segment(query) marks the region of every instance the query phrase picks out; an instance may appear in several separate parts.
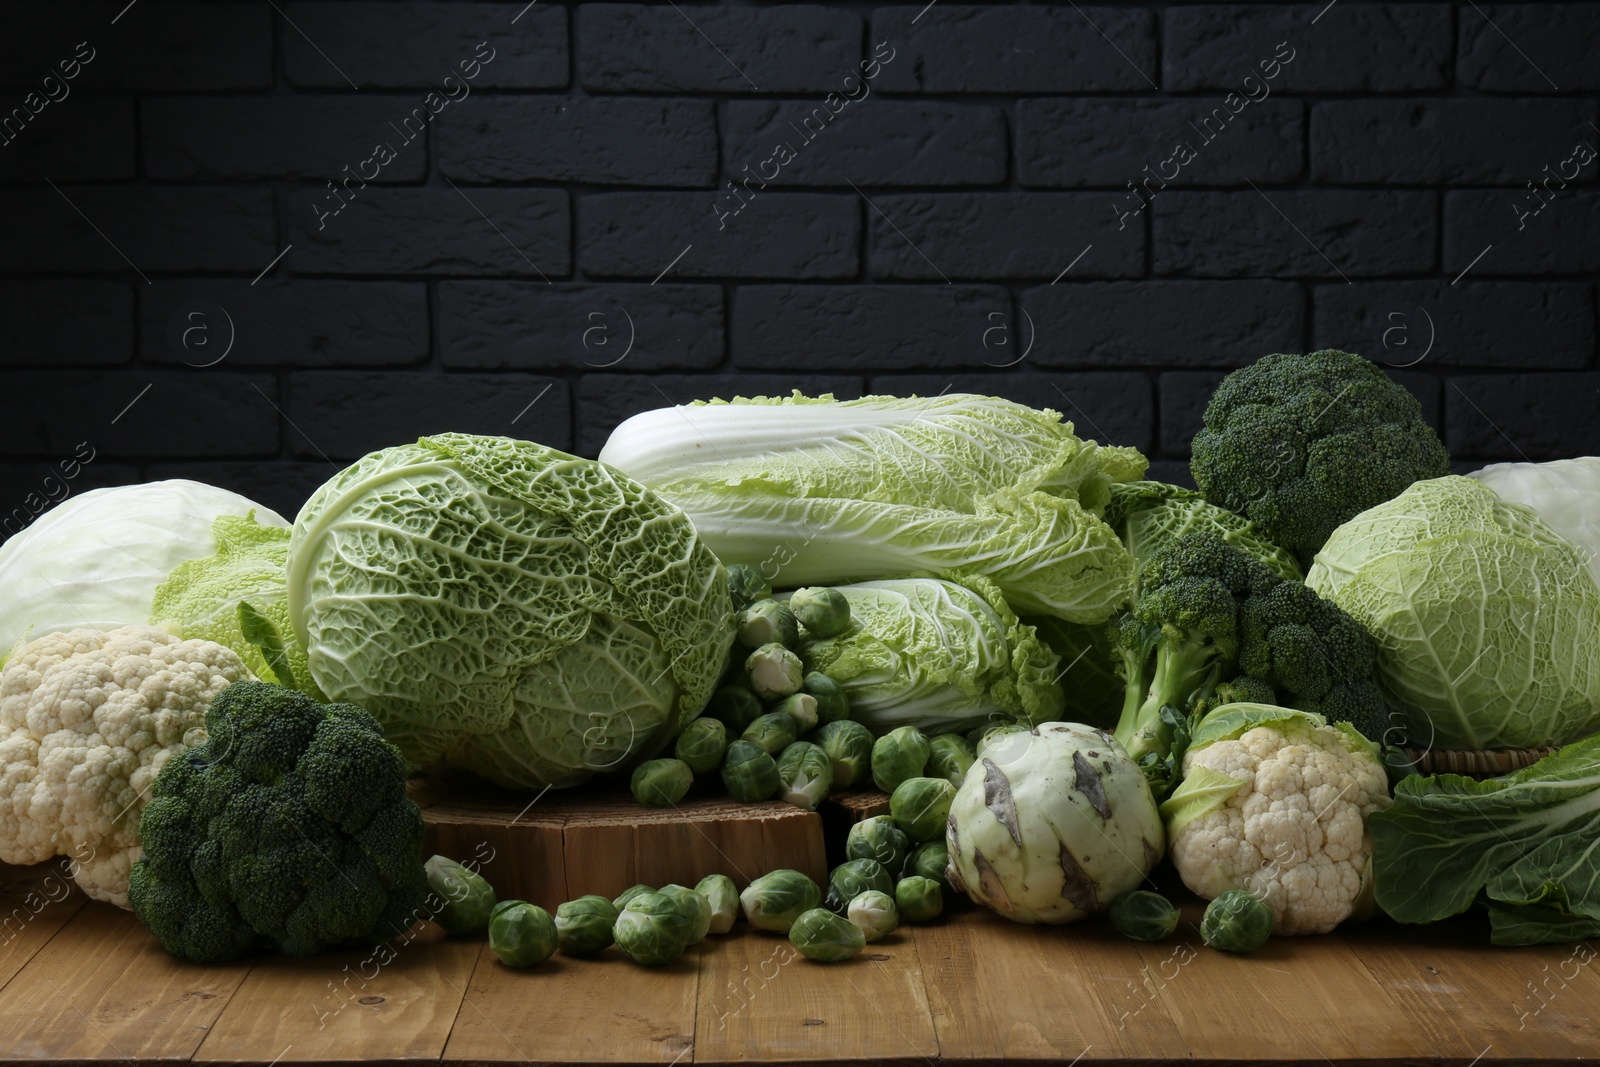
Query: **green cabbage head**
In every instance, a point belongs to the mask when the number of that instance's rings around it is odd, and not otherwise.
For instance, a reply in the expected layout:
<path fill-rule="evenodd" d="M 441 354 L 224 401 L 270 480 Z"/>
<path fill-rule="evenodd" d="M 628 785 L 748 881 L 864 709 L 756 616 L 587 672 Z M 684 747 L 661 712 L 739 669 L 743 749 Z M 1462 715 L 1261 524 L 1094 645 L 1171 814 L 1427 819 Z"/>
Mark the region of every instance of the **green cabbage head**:
<path fill-rule="evenodd" d="M 735 631 L 726 573 L 680 510 L 612 468 L 525 441 L 446 433 L 370 454 L 318 488 L 297 517 L 288 557 L 290 616 L 315 681 L 330 699 L 357 703 L 375 716 L 412 764 L 463 768 L 510 788 L 566 786 L 649 759 L 704 707 L 726 662 Z"/>
<path fill-rule="evenodd" d="M 1483 484 L 1465 477 L 1452 476 L 1417 482 L 1398 497 L 1359 514 L 1336 530 L 1316 557 L 1306 583 L 1364 624 L 1378 644 L 1380 680 L 1404 722 L 1404 743 L 1416 747 L 1483 749 L 1561 745 L 1595 730 L 1600 721 L 1600 590 L 1583 554 L 1524 505 L 1507 502 Z"/>

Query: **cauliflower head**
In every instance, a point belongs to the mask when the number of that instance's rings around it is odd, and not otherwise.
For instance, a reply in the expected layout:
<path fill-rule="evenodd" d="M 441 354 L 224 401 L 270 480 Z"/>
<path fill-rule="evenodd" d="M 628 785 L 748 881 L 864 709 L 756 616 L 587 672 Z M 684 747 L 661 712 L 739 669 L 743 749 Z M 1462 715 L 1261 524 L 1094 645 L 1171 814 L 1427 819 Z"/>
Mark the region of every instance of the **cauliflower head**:
<path fill-rule="evenodd" d="M 33 865 L 63 854 L 79 886 L 92 898 L 127 908 L 130 869 L 139 855 L 139 818 L 156 776 L 169 758 L 205 741 L 204 717 L 211 703 L 229 684 L 254 678 L 236 653 L 215 642 L 183 639 L 146 625 L 108 630 L 80 629 L 41 636 L 11 656 L 0 674 L 0 862 Z"/>
<path fill-rule="evenodd" d="M 1387 776 L 1375 747 L 1347 724 L 1327 725 L 1322 716 L 1269 705 L 1241 703 L 1221 706 L 1200 722 L 1183 763 L 1184 782 L 1161 807 L 1167 825 L 1172 859 L 1186 886 L 1205 899 L 1213 899 L 1229 888 L 1244 889 L 1265 902 L 1273 911 L 1276 935 L 1327 933 L 1345 919 L 1371 912 L 1371 840 L 1366 817 L 1390 805 Z"/>

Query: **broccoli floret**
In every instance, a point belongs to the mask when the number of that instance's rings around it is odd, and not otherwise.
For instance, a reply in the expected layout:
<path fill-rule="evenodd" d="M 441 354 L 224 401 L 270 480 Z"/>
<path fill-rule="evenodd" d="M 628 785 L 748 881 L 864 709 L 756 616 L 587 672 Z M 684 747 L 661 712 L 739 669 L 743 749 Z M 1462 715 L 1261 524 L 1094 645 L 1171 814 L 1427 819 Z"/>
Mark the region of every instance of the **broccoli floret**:
<path fill-rule="evenodd" d="M 1112 484 L 1104 518 L 1140 564 L 1178 536 L 1198 530 L 1210 530 L 1263 562 L 1282 577 L 1298 580 L 1304 577 L 1294 556 L 1272 541 L 1247 518 L 1207 501 L 1200 492 L 1154 480 Z"/>
<path fill-rule="evenodd" d="M 169 761 L 159 775 L 140 825 L 143 855 L 133 868 L 129 895 L 134 912 L 171 953 L 202 962 L 220 962 L 266 950 L 302 955 L 404 933 L 427 894 L 422 854 L 424 821 L 405 791 L 406 764 L 372 717 L 350 705 L 324 705 L 294 690 L 261 682 L 240 682 L 226 688 L 207 713 L 208 742 Z"/>
<path fill-rule="evenodd" d="M 1250 518 L 1268 537 L 1307 564 L 1338 526 L 1361 512 L 1398 495 L 1416 481 L 1449 475 L 1449 455 L 1435 431 L 1424 421 L 1419 402 L 1372 363 L 1355 354 L 1329 349 L 1304 355 L 1272 354 L 1227 375 L 1213 395 L 1204 414 L 1204 426 L 1192 442 L 1191 472 L 1208 501 Z"/>
<path fill-rule="evenodd" d="M 1114 735 L 1144 771 L 1158 797 L 1174 783 L 1190 727 L 1212 706 L 1240 700 L 1280 705 L 1323 714 L 1331 721 L 1349 721 L 1373 741 L 1381 738 L 1388 710 L 1375 679 L 1376 653 L 1372 638 L 1357 621 L 1298 581 L 1283 578 L 1258 559 L 1231 545 L 1217 532 L 1202 530 L 1181 535 L 1149 558 L 1140 571 L 1140 589 L 1133 605 L 1113 621 L 1125 686 L 1123 712 Z"/>

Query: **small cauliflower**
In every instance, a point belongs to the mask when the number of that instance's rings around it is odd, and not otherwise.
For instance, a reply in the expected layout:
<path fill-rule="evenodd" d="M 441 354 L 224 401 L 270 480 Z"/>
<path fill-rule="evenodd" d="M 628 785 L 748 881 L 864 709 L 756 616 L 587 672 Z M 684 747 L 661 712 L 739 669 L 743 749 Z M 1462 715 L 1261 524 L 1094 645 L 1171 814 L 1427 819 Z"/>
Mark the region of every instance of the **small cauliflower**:
<path fill-rule="evenodd" d="M 1161 807 L 1176 868 L 1189 888 L 1209 901 L 1231 887 L 1245 890 L 1263 900 L 1273 911 L 1276 935 L 1326 933 L 1346 919 L 1371 913 L 1371 838 L 1366 817 L 1390 805 L 1386 772 L 1375 747 L 1346 722 L 1328 726 L 1323 716 L 1264 704 L 1238 703 L 1219 707 L 1200 722 L 1184 760 L 1182 784 Z"/>
<path fill-rule="evenodd" d="M 237 654 L 223 646 L 206 640 L 185 640 L 149 626 L 129 626 L 111 630 L 80 629 L 41 636 L 10 657 L 0 675 L 0 862 L 38 864 L 58 855 L 70 856 L 75 879 L 86 895 L 127 909 L 130 869 L 140 854 L 138 830 L 141 813 L 158 772 L 172 756 L 205 741 L 204 717 L 213 699 L 232 683 L 254 678 Z"/>

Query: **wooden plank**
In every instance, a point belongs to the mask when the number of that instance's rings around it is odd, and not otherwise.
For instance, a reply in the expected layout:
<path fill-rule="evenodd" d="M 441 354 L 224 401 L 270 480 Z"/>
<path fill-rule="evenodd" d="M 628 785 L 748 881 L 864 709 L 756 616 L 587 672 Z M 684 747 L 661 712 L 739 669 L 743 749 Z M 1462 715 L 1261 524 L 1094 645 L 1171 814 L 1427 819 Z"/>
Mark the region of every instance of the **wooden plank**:
<path fill-rule="evenodd" d="M 433 1059 L 442 1054 L 483 941 L 474 939 L 448 939 L 434 923 L 415 926 L 413 941 L 394 941 L 392 958 L 368 948 L 309 957 L 264 957 L 256 963 L 195 1054 L 195 1062 L 304 1063 Z"/>
<path fill-rule="evenodd" d="M 693 1044 L 701 947 L 692 948 L 676 962 L 658 967 L 637 966 L 614 947 L 591 959 L 574 959 L 559 954 L 546 963 L 522 971 L 505 968 L 484 945 L 443 1056 L 450 1063 L 487 1064 L 526 1062 L 637 1064 L 689 1063 Z"/>
<path fill-rule="evenodd" d="M 88 901 L 66 874 L 65 868 L 57 862 L 24 867 L 5 865 L 0 871 L 0 986 L 4 986 L 40 951 Z M 9 1012 L 0 1014 L 0 1028 L 4 1027 Z"/>
<path fill-rule="evenodd" d="M 63 928 L 5 987 L 0 1017 L 0 1052 L 6 1059 L 41 1058 L 101 1062 L 189 1058 L 201 1044 L 251 968 L 249 963 L 203 966 L 170 957 L 130 914 L 100 902 L 85 903 Z"/>
<path fill-rule="evenodd" d="M 1129 943 L 1101 922 L 1055 927 L 1018 925 L 978 910 L 960 910 L 944 921 L 915 929 L 927 994 L 942 1056 L 949 1062 L 1075 1060 L 1085 1063 L 1113 1058 L 1188 1059 L 1189 1049 L 1169 1015 L 1160 991 L 1140 993 L 1146 986 L 1145 966 L 1161 974 L 1156 965 L 1176 949 L 1176 944 L 1149 958 L 1129 949 Z"/>
<path fill-rule="evenodd" d="M 1594 1018 L 1600 1014 L 1600 948 L 1588 942 L 1516 948 L 1489 947 L 1486 922 L 1477 918 L 1465 918 L 1428 927 L 1406 927 L 1381 921 L 1340 933 L 1340 938 L 1437 1054 L 1492 1060 L 1594 1057 Z"/>
<path fill-rule="evenodd" d="M 923 980 L 915 932 L 898 933 L 872 946 L 857 959 L 828 965 L 803 959 L 784 937 L 738 927 L 742 932 L 725 939 L 708 939 L 703 946 L 700 1002 L 695 1031 L 694 1063 L 699 1064 L 826 1062 L 830 1064 L 923 1064 L 940 1055 Z"/>

